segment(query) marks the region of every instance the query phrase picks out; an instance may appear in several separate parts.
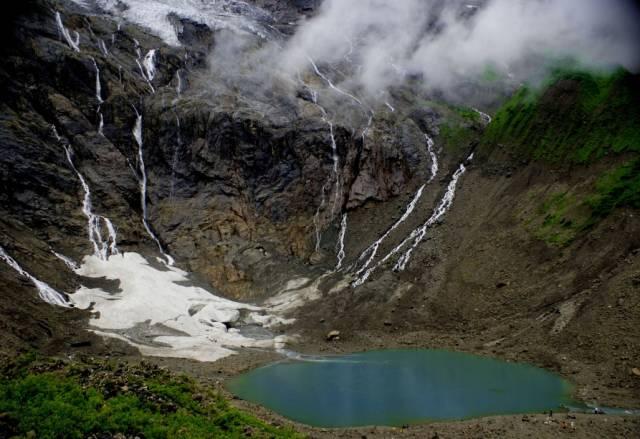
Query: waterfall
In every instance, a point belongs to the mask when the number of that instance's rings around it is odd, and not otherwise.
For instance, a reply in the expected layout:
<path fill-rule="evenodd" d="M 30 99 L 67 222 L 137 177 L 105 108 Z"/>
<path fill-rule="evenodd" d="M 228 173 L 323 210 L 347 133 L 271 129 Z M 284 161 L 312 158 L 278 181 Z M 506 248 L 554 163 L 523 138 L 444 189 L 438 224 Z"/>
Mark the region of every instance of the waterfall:
<path fill-rule="evenodd" d="M 347 224 L 348 218 L 347 213 L 344 213 L 342 218 L 340 231 L 338 237 L 337 247 L 338 251 L 337 256 L 337 263 L 334 271 L 338 271 L 341 269 L 346 255 L 345 250 L 345 238 L 347 230 Z"/>
<path fill-rule="evenodd" d="M 105 57 L 108 56 L 109 56 L 109 52 L 104 41 L 105 40 L 100 39 L 98 43 L 100 49 Z"/>
<path fill-rule="evenodd" d="M 109 250 L 112 255 L 118 254 L 119 252 L 117 248 L 117 233 L 115 228 L 111 220 L 105 217 L 101 217 L 105 223 L 109 237 L 108 242 L 110 242 L 109 246 Z"/>
<path fill-rule="evenodd" d="M 385 104 L 389 109 L 391 112 L 395 112 L 395 109 L 390 103 L 386 102 L 385 103 Z"/>
<path fill-rule="evenodd" d="M 155 94 L 155 89 L 152 84 L 151 81 L 155 75 L 155 63 L 154 65 L 155 50 L 151 50 L 146 54 L 144 59 L 141 64 L 142 52 L 141 54 L 140 44 L 137 39 L 134 38 L 135 49 L 137 57 L 136 58 L 136 63 L 140 71 L 141 76 L 145 79 L 153 94 Z M 150 77 L 150 71 L 152 76 Z"/>
<path fill-rule="evenodd" d="M 332 81 L 325 75 L 320 71 L 318 67 L 314 61 L 311 57 L 307 56 L 307 58 L 310 62 L 316 74 L 326 82 L 329 86 L 331 88 L 337 92 L 351 99 L 357 103 L 361 107 L 366 109 L 367 108 L 360 99 L 334 85 Z"/>
<path fill-rule="evenodd" d="M 99 121 L 98 130 L 98 134 L 103 136 L 104 135 L 103 131 L 104 125 L 104 120 L 101 112 L 100 110 L 98 114 L 99 116 Z"/>
<path fill-rule="evenodd" d="M 58 29 L 60 33 L 66 41 L 70 48 L 77 52 L 80 52 L 79 44 L 80 42 L 80 36 L 78 32 L 74 30 L 75 39 L 72 38 L 69 31 L 63 24 L 60 12 L 56 12 L 56 22 Z"/>
<path fill-rule="evenodd" d="M 0 259 L 4 260 L 7 264 L 21 275 L 33 283 L 37 290 L 38 290 L 39 296 L 42 300 L 49 304 L 63 307 L 69 307 L 68 301 L 65 296 L 54 289 L 44 282 L 39 280 L 26 271 L 6 252 L 2 246 L 0 246 Z"/>
<path fill-rule="evenodd" d="M 80 181 L 84 191 L 82 210 L 88 221 L 88 233 L 89 239 L 94 249 L 94 254 L 102 260 L 107 260 L 110 252 L 113 255 L 118 254 L 115 229 L 108 218 L 97 215 L 93 213 L 92 208 L 91 194 L 90 189 L 86 181 L 74 164 L 72 159 L 73 153 L 70 145 L 63 145 L 68 163 L 77 176 Z M 100 224 L 101 220 L 105 223 L 108 230 L 109 237 L 105 242 L 102 238 L 102 234 Z"/>
<path fill-rule="evenodd" d="M 176 78 L 177 82 L 176 87 L 176 93 L 178 97 L 180 97 L 182 92 L 182 79 L 180 73 L 180 69 L 176 70 Z"/>
<path fill-rule="evenodd" d="M 79 268 L 79 265 L 74 261 L 70 258 L 66 256 L 52 250 L 51 250 L 54 255 L 55 256 L 59 259 L 64 262 L 67 267 L 74 271 Z"/>
<path fill-rule="evenodd" d="M 419 228 L 413 233 L 414 237 L 414 241 L 410 248 L 401 256 L 394 267 L 394 271 L 403 271 L 408 263 L 414 250 L 422 241 L 426 235 L 427 230 L 434 224 L 440 220 L 452 206 L 455 195 L 458 180 L 466 171 L 464 164 L 460 164 L 458 170 L 454 173 L 453 177 L 448 186 L 447 190 L 440 203 L 429 219 Z"/>
<path fill-rule="evenodd" d="M 491 116 L 475 108 L 472 108 L 474 111 L 480 115 L 482 119 L 484 124 L 487 125 L 491 123 L 492 121 L 492 120 Z"/>
<path fill-rule="evenodd" d="M 428 150 L 431 160 L 431 175 L 428 181 L 420 187 L 409 204 L 407 206 L 402 216 L 377 240 L 366 249 L 362 253 L 359 257 L 357 262 L 365 261 L 363 265 L 355 272 L 356 276 L 362 276 L 355 282 L 360 286 L 366 279 L 362 279 L 363 274 L 374 260 L 382 242 L 408 218 L 415 209 L 418 202 L 421 198 L 426 185 L 433 181 L 438 173 L 439 167 L 437 157 L 434 150 L 434 142 L 429 136 L 425 134 Z"/>
<path fill-rule="evenodd" d="M 143 63 L 148 81 L 153 81 L 156 73 L 155 61 L 155 57 L 156 49 L 152 49 L 147 52 L 144 58 Z"/>
<path fill-rule="evenodd" d="M 146 195 L 147 189 L 147 178 L 143 154 L 142 123 L 142 115 L 134 108 L 136 115 L 136 121 L 133 130 L 133 135 L 138 145 L 138 155 L 139 169 L 141 177 L 139 182 L 140 186 L 141 200 L 141 205 L 143 216 L 142 220 L 144 227 L 148 234 L 157 245 L 162 256 L 166 259 L 169 266 L 173 266 L 175 261 L 169 254 L 165 253 L 163 246 L 148 224 L 147 213 Z"/>
<path fill-rule="evenodd" d="M 442 218 L 452 206 L 458 181 L 466 171 L 465 163 L 461 163 L 449 183 L 446 191 L 439 204 L 430 217 L 422 226 L 412 231 L 410 235 L 392 250 L 375 265 L 367 270 L 362 276 L 352 283 L 352 287 L 356 287 L 363 284 L 371 275 L 375 270 L 388 261 L 395 255 L 399 253 L 406 244 L 413 240 L 413 244 L 398 260 L 394 267 L 394 271 L 403 271 L 408 263 L 413 251 L 420 243 L 424 238 L 428 229 Z M 473 159 L 473 154 L 466 160 L 469 161 Z"/>
<path fill-rule="evenodd" d="M 98 105 L 96 111 L 97 112 L 99 121 L 98 126 L 98 131 L 99 135 L 103 135 L 104 119 L 101 110 L 101 105 L 104 101 L 102 97 L 102 94 L 100 78 L 100 70 L 94 58 L 90 57 L 91 60 L 95 68 L 96 74 L 95 96 L 98 102 Z"/>
<path fill-rule="evenodd" d="M 103 103 L 104 102 L 102 98 L 101 92 L 100 71 L 100 70 L 94 58 L 90 57 L 91 60 L 94 66 L 96 73 L 95 95 L 99 105 Z"/>
<path fill-rule="evenodd" d="M 341 190 L 340 186 L 339 167 L 339 157 L 337 151 L 337 144 L 335 138 L 333 124 L 329 118 L 326 110 L 318 102 L 318 92 L 312 89 L 312 99 L 314 104 L 318 107 L 321 112 L 323 121 L 328 125 L 329 129 L 332 152 L 332 157 L 333 165 L 332 170 L 335 181 L 334 194 L 334 199 L 332 204 L 331 217 L 333 218 L 337 204 L 339 200 Z"/>

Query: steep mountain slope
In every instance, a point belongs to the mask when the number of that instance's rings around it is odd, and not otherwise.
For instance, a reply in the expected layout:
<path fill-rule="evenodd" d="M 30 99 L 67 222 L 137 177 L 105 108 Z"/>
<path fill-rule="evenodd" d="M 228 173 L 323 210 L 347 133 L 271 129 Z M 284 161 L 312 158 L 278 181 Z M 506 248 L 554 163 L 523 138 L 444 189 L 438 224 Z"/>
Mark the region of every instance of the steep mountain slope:
<path fill-rule="evenodd" d="M 325 88 L 322 77 L 309 73 L 307 85 L 274 81 L 271 90 L 256 90 L 245 83 L 242 89 L 225 75 L 215 80 L 216 52 L 208 60 L 206 51 L 216 42 L 212 33 L 187 19 L 181 19 L 180 35 L 187 49 L 169 46 L 132 24 L 118 24 L 105 15 L 87 15 L 71 3 L 33 2 L 10 22 L 12 44 L 4 47 L 2 118 L 2 209 L 2 246 L 26 271 L 60 291 L 72 292 L 81 284 L 94 288 L 105 281 L 78 278 L 66 265 L 78 263 L 96 247 L 116 245 L 122 251 L 134 250 L 155 258 L 159 250 L 169 254 L 203 282 L 235 297 L 254 300 L 283 287 L 294 273 L 314 273 L 305 261 L 310 256 L 328 266 L 335 265 L 334 242 L 318 239 L 331 222 L 338 222 L 344 206 L 356 207 L 369 200 L 385 200 L 426 179 L 429 159 L 419 127 L 410 119 L 386 119 L 372 125 L 366 138 L 351 132 L 362 129 L 368 118 L 350 98 L 323 90 L 318 102 L 308 87 Z M 6 316 L 38 300 L 28 282 L 4 295 Z M 58 311 L 43 303 L 41 311 L 28 313 L 42 321 L 42 342 L 65 328 L 49 321 Z M 19 347 L 24 327 L 38 327 L 26 318 L 9 325 L 10 347 Z M 336 113 L 331 124 L 321 104 L 340 101 L 350 124 L 342 126 Z M 21 278 L 19 274 L 4 264 L 1 273 L 7 286 Z M 108 233 L 108 223 L 112 224 L 117 236 Z M 225 40 L 225 31 L 219 31 L 218 38 Z"/>
<path fill-rule="evenodd" d="M 581 400 L 637 407 L 640 381 L 632 370 L 640 366 L 640 289 L 639 77 L 623 71 L 605 73 L 558 71 L 540 88 L 521 88 L 491 117 L 477 110 L 442 102 L 441 94 L 424 92 L 419 77 L 391 89 L 385 99 L 365 99 L 362 90 L 342 90 L 338 81 L 351 65 L 318 65 L 310 58 L 308 68 L 293 77 L 265 66 L 269 45 L 284 42 L 303 14 L 312 14 L 317 2 L 224 2 L 226 27 L 208 26 L 173 13 L 168 19 L 179 43 L 173 45 L 115 13 L 81 7 L 80 2 L 32 0 L 4 19 L 0 95 L 0 247 L 6 253 L 0 266 L 0 353 L 9 356 L 34 348 L 50 353 L 132 356 L 155 349 L 171 357 L 197 358 L 164 342 L 187 335 L 169 324 L 201 314 L 205 304 L 189 306 L 164 322 L 131 321 L 126 330 L 90 332 L 108 313 L 99 307 L 121 299 L 128 283 L 107 270 L 109 261 L 143 261 L 145 274 L 181 287 L 246 303 L 201 324 L 219 331 L 211 346 L 239 333 L 256 342 L 286 334 L 289 348 L 314 353 L 403 346 L 452 348 L 530 362 L 555 370 L 576 382 Z M 273 357 L 239 349 L 239 355 L 215 365 L 231 374 Z M 43 283 L 74 303 L 103 299 L 85 310 L 54 306 L 42 300 Z M 146 292 L 141 308 L 158 309 L 161 290 Z M 208 367 L 172 359 L 171 366 L 189 370 Z M 326 342 L 330 330 L 340 330 L 340 341 Z M 144 273 L 132 264 L 131 273 Z"/>
<path fill-rule="evenodd" d="M 637 212 L 637 140 L 638 118 L 626 116 L 637 114 L 639 77 L 624 72 L 604 77 L 572 73 L 556 78 L 538 92 L 521 91 L 499 111 L 481 138 L 472 166 L 460 184 L 455 202 L 443 221 L 431 227 L 403 273 L 393 273 L 393 259 L 362 286 L 329 296 L 305 309 L 310 321 L 320 326 L 299 324 L 317 341 L 329 328 L 341 329 L 344 349 L 398 346 L 442 346 L 530 361 L 560 371 L 579 383 L 581 398 L 637 405 L 638 379 L 631 371 L 640 361 L 638 354 L 640 223 Z M 375 214 L 362 216 L 357 230 L 375 227 Z M 347 241 L 347 248 L 358 248 L 359 235 Z M 399 227 L 397 236 L 407 236 L 410 223 Z M 585 93 L 599 97 L 585 105 Z M 599 147 L 590 154 L 581 152 L 592 145 Z M 399 240 L 387 244 L 387 252 Z M 423 220 L 431 211 L 423 210 Z"/>

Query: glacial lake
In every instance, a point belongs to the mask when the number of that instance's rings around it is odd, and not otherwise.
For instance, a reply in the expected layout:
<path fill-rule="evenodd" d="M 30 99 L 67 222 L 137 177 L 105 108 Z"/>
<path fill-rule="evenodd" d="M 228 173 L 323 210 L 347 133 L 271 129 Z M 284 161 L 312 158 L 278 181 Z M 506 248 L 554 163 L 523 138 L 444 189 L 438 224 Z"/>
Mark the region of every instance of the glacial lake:
<path fill-rule="evenodd" d="M 375 425 L 392 426 L 505 414 L 539 413 L 571 404 L 572 385 L 553 373 L 525 364 L 507 362 L 468 354 L 438 350 L 385 350 L 330 357 L 301 356 L 300 360 L 287 360 L 259 368 L 233 379 L 227 385 L 228 389 L 240 398 L 262 405 L 292 420 L 316 427 L 341 427 Z"/>

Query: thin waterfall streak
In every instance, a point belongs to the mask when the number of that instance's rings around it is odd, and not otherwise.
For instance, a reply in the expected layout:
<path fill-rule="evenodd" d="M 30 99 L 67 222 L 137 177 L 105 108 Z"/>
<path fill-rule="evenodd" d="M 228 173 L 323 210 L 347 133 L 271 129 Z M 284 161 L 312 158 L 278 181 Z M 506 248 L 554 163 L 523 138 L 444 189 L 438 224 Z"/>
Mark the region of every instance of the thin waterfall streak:
<path fill-rule="evenodd" d="M 72 150 L 70 145 L 63 145 L 66 157 L 69 164 L 72 169 L 76 174 L 83 188 L 84 194 L 82 206 L 82 211 L 87 219 L 88 229 L 88 237 L 94 249 L 94 255 L 95 255 L 102 259 L 102 239 L 99 228 L 98 217 L 93 213 L 90 189 L 83 176 L 78 170 L 73 162 L 72 155 Z"/>
<path fill-rule="evenodd" d="M 311 57 L 307 56 L 307 58 L 310 62 L 316 74 L 326 82 L 329 86 L 331 88 L 337 92 L 351 99 L 357 103 L 362 107 L 370 111 L 366 105 L 364 105 L 362 101 L 353 95 L 349 93 L 334 85 L 332 81 L 325 75 L 320 71 L 318 67 L 314 61 Z"/>
<path fill-rule="evenodd" d="M 457 184 L 460 177 L 466 172 L 466 168 L 464 164 L 460 164 L 460 166 L 454 175 L 440 204 L 433 214 L 422 227 L 419 228 L 415 234 L 414 241 L 412 245 L 398 260 L 394 267 L 394 271 L 403 271 L 410 260 L 412 253 L 415 249 L 425 237 L 428 229 L 434 224 L 438 222 L 448 211 L 451 207 L 454 200 Z"/>
<path fill-rule="evenodd" d="M 74 271 L 79 268 L 79 265 L 74 261 L 70 258 L 64 255 L 53 250 L 50 251 L 59 259 L 70 269 Z"/>
<path fill-rule="evenodd" d="M 358 259 L 360 261 L 364 260 L 367 255 L 368 255 L 363 265 L 355 273 L 356 276 L 361 276 L 367 269 L 375 259 L 380 246 L 392 232 L 398 228 L 411 214 L 414 211 L 417 204 L 423 194 L 426 184 L 420 187 L 407 207 L 401 218 L 396 221 L 385 233 L 362 253 Z"/>
<path fill-rule="evenodd" d="M 338 247 L 337 259 L 337 263 L 334 271 L 338 271 L 342 269 L 343 263 L 346 256 L 345 247 L 345 239 L 347 231 L 348 217 L 347 213 L 344 213 L 342 218 L 340 231 L 338 236 L 337 249 Z"/>
<path fill-rule="evenodd" d="M 355 275 L 359 276 L 363 275 L 374 261 L 380 246 L 382 242 L 408 218 L 415 209 L 422 196 L 427 184 L 431 183 L 438 174 L 439 168 L 437 156 L 434 150 L 434 142 L 429 136 L 425 134 L 428 152 L 431 159 L 431 174 L 429 180 L 419 188 L 403 214 L 382 236 L 366 249 L 362 253 L 359 257 L 357 263 L 364 260 L 364 264 L 356 271 Z"/>
<path fill-rule="evenodd" d="M 176 77 L 177 81 L 176 88 L 176 93 L 178 97 L 180 97 L 182 92 L 182 79 L 180 73 L 180 69 L 176 70 Z"/>
<path fill-rule="evenodd" d="M 104 119 L 102 114 L 100 110 L 98 114 L 99 115 L 99 119 L 98 132 L 99 135 L 104 136 L 103 130 L 104 128 Z"/>
<path fill-rule="evenodd" d="M 144 69 L 139 59 L 136 59 L 137 66 L 139 67 L 140 73 L 150 88 L 153 94 L 155 94 L 155 89 L 147 77 Z"/>
<path fill-rule="evenodd" d="M 119 254 L 119 250 L 117 248 L 117 232 L 115 227 L 109 218 L 103 217 L 102 218 L 106 225 L 109 237 L 109 250 L 113 256 Z"/>
<path fill-rule="evenodd" d="M 352 283 L 352 287 L 356 287 L 362 285 L 373 273 L 378 268 L 387 262 L 394 256 L 400 252 L 407 244 L 413 240 L 413 244 L 405 253 L 401 255 L 393 268 L 394 271 L 403 271 L 406 267 L 411 258 L 411 254 L 420 243 L 425 238 L 427 230 L 440 220 L 445 215 L 452 205 L 455 195 L 457 184 L 460 178 L 466 171 L 466 166 L 461 163 L 449 183 L 447 189 L 438 206 L 426 222 L 418 228 L 413 230 L 409 236 L 393 249 L 383 258 L 376 264 L 368 269 L 362 276 Z M 473 154 L 466 160 L 469 161 L 473 159 Z"/>
<path fill-rule="evenodd" d="M 331 218 L 333 218 L 340 196 L 341 189 L 339 171 L 340 164 L 339 163 L 339 159 L 335 137 L 333 122 L 329 119 L 327 111 L 318 102 L 318 91 L 311 89 L 312 100 L 321 112 L 323 121 L 328 125 L 329 129 L 330 139 L 332 151 L 332 159 L 333 163 L 332 167 L 333 175 L 335 180 L 334 189 L 334 194 L 331 212 Z"/>
<path fill-rule="evenodd" d="M 4 260 L 8 265 L 22 276 L 28 279 L 35 286 L 38 291 L 39 297 L 48 304 L 64 307 L 70 307 L 69 303 L 65 296 L 44 282 L 36 278 L 21 267 L 19 263 L 8 254 L 2 246 L 0 246 L 0 259 Z"/>
<path fill-rule="evenodd" d="M 140 176 L 139 185 L 140 183 L 140 191 L 141 207 L 143 215 L 142 221 L 145 229 L 148 234 L 157 245 L 161 254 L 166 260 L 168 265 L 170 266 L 174 265 L 175 261 L 170 255 L 166 253 L 160 241 L 148 224 L 146 199 L 147 185 L 147 178 L 143 154 L 142 121 L 142 116 L 134 106 L 136 114 L 136 121 L 132 132 L 138 146 L 138 161 Z"/>
<path fill-rule="evenodd" d="M 104 41 L 105 40 L 100 39 L 98 44 L 100 49 L 105 57 L 108 56 L 109 56 L 109 52 Z"/>
<path fill-rule="evenodd" d="M 155 78 L 156 70 L 155 63 L 155 59 L 156 49 L 152 49 L 147 52 L 144 58 L 143 65 L 145 69 L 147 81 L 151 82 Z"/>
<path fill-rule="evenodd" d="M 93 57 L 90 57 L 91 60 L 94 66 L 96 73 L 95 95 L 98 102 L 98 107 L 104 102 L 102 96 L 101 89 L 100 74 L 100 70 L 97 64 L 97 63 Z"/>
<path fill-rule="evenodd" d="M 56 22 L 58 29 L 60 33 L 67 43 L 71 49 L 77 52 L 80 52 L 80 46 L 79 48 L 80 40 L 80 36 L 78 32 L 74 31 L 75 35 L 75 39 L 71 37 L 71 35 L 67 28 L 63 24 L 60 12 L 56 12 Z"/>
<path fill-rule="evenodd" d="M 492 117 L 489 115 L 475 108 L 472 108 L 474 111 L 480 115 L 482 119 L 485 126 L 490 124 L 492 121 Z"/>

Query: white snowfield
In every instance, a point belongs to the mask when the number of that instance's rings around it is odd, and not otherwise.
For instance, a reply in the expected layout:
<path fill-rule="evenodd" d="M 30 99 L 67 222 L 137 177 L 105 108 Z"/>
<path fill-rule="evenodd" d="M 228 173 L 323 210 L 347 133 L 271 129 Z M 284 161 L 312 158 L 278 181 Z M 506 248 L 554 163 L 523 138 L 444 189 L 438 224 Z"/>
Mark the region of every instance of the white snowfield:
<path fill-rule="evenodd" d="M 164 266 L 160 269 L 153 267 L 138 253 L 125 253 L 112 256 L 106 261 L 94 256 L 85 257 L 82 266 L 75 271 L 78 275 L 120 281 L 117 292 L 107 292 L 101 289 L 82 287 L 70 297 L 74 304 L 81 309 L 91 308 L 95 313 L 89 324 L 95 332 L 103 336 L 121 339 L 138 348 L 143 355 L 194 359 L 200 361 L 214 361 L 234 353 L 234 348 L 247 347 L 280 349 L 286 340 L 282 336 L 259 340 L 242 336 L 239 330 L 233 328 L 227 329 L 226 323 L 236 322 L 244 309 L 249 320 L 257 321 L 279 321 L 278 317 L 270 316 L 260 307 L 236 302 L 216 296 L 202 288 L 191 285 L 186 272 L 174 267 Z M 145 329 L 142 335 L 136 333 L 142 325 Z"/>
<path fill-rule="evenodd" d="M 270 15 L 264 10 L 242 1 L 234 0 L 211 0 L 207 1 L 195 0 L 71 0 L 76 4 L 89 8 L 94 4 L 103 10 L 121 18 L 147 28 L 171 46 L 180 46 L 175 27 L 169 20 L 169 15 L 174 14 L 204 24 L 213 29 L 229 29 L 233 31 L 253 34 L 265 40 L 272 31 L 269 26 L 273 21 Z M 71 47 L 75 41 L 64 35 Z M 127 8 L 122 8 L 123 3 Z"/>

